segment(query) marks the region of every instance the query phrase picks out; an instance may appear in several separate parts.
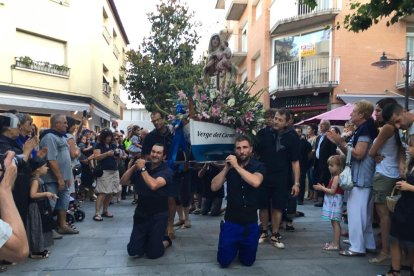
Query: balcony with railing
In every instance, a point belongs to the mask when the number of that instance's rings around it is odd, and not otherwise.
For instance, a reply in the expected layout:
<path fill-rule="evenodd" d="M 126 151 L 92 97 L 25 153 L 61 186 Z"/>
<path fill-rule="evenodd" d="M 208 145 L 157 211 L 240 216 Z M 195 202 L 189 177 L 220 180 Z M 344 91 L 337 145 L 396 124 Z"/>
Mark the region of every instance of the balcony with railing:
<path fill-rule="evenodd" d="M 316 0 L 317 6 L 312 10 L 308 5 L 304 4 L 299 0 L 274 0 L 270 9 L 270 19 L 271 33 L 274 35 L 306 27 L 307 26 L 320 24 L 326 22 L 332 21 L 341 10 L 342 0 Z"/>
<path fill-rule="evenodd" d="M 106 26 L 104 24 L 103 29 L 103 36 L 108 44 L 109 45 L 111 41 L 111 37 L 112 38 L 110 33 Z"/>
<path fill-rule="evenodd" d="M 114 102 L 117 106 L 118 105 L 120 101 L 120 97 L 118 95 L 114 94 L 113 95 L 113 104 Z"/>
<path fill-rule="evenodd" d="M 396 83 L 396 87 L 399 89 L 404 89 L 405 85 L 405 77 L 406 65 L 406 61 L 399 61 L 397 64 L 397 70 Z M 414 61 L 410 61 L 409 68 L 409 87 L 410 87 L 414 86 Z"/>
<path fill-rule="evenodd" d="M 48 62 L 40 61 L 36 61 L 27 56 L 23 57 L 17 57 L 15 58 L 16 62 L 13 66 L 13 68 L 17 68 L 22 69 L 29 71 L 34 71 L 51 75 L 67 77 L 69 77 L 70 72 L 70 68 L 64 65 L 52 64 Z"/>
<path fill-rule="evenodd" d="M 112 89 L 109 83 L 105 83 L 105 82 L 101 85 L 103 85 L 102 88 L 103 94 L 104 94 L 109 97 L 109 96 L 112 91 Z"/>
<path fill-rule="evenodd" d="M 115 55 L 116 59 L 118 59 L 120 54 L 120 52 L 115 44 L 113 46 L 113 54 Z"/>
<path fill-rule="evenodd" d="M 241 17 L 248 4 L 248 0 L 225 0 L 225 6 L 224 4 L 225 14 L 225 19 L 228 20 L 232 20 L 239 21 Z"/>
<path fill-rule="evenodd" d="M 232 52 L 232 62 L 237 66 L 244 62 L 247 56 L 247 36 L 243 35 L 241 35 L 231 34 L 229 40 L 228 39 L 229 47 Z"/>
<path fill-rule="evenodd" d="M 269 89 L 270 93 L 277 93 L 281 91 L 295 90 L 312 88 L 335 87 L 339 84 L 340 78 L 340 57 L 327 57 L 313 57 L 303 58 L 299 60 L 277 63 L 270 68 L 269 73 Z"/>

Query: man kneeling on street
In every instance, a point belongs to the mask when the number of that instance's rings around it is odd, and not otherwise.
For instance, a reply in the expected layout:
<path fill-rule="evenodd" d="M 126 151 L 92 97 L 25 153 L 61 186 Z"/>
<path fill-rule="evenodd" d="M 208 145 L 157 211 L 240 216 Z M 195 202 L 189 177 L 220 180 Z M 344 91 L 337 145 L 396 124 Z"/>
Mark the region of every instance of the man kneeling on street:
<path fill-rule="evenodd" d="M 161 144 L 154 144 L 151 150 L 150 157 L 150 162 L 146 163 L 145 159 L 140 159 L 136 160 L 133 166 L 125 172 L 121 180 L 122 185 L 128 185 L 131 181 L 134 185 L 134 189 L 138 195 L 137 207 L 134 214 L 133 227 L 129 243 L 127 246 L 128 255 L 136 257 L 142 257 L 145 253 L 148 258 L 153 259 L 161 257 L 164 253 L 166 248 L 172 245 L 172 243 L 168 236 L 164 236 L 168 218 L 168 187 L 171 183 L 173 173 L 164 162 L 165 156 L 165 147 Z"/>
<path fill-rule="evenodd" d="M 264 165 L 252 158 L 252 146 L 250 141 L 246 136 L 241 136 L 236 139 L 235 146 L 235 152 L 236 156 L 230 155 L 226 158 L 225 166 L 221 172 L 212 180 L 211 187 L 212 191 L 217 191 L 222 187 L 225 181 L 227 181 L 227 206 L 224 220 L 226 221 L 221 223 L 217 259 L 222 267 L 227 267 L 233 261 L 237 254 L 241 263 L 246 266 L 250 266 L 255 262 L 258 243 L 259 230 L 257 212 L 258 206 L 257 201 L 257 197 L 258 188 L 263 181 Z"/>

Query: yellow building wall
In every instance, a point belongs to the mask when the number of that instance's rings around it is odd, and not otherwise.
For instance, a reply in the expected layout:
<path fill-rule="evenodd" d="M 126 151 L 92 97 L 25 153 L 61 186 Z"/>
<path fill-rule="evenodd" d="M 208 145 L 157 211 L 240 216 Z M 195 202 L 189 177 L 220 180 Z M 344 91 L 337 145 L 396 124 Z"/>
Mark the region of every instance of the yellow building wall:
<path fill-rule="evenodd" d="M 103 63 L 109 69 L 108 73 L 111 88 L 113 85 L 113 76 L 119 81 L 119 69 L 123 62 L 122 49 L 126 49 L 126 44 L 122 37 L 107 0 L 96 1 L 70 0 L 68 6 L 59 4 L 51 0 L 1 0 L 4 5 L 0 6 L 0 33 L 3 43 L 0 44 L 0 84 L 49 91 L 58 93 L 91 97 L 118 115 L 120 111 L 119 104 L 113 103 L 113 94 L 119 95 L 120 84 L 113 89 L 110 97 L 103 94 L 102 89 Z M 15 63 L 16 51 L 16 30 L 20 30 L 67 43 L 66 50 L 65 65 L 71 69 L 69 78 L 48 75 L 41 72 L 31 72 L 10 68 Z M 120 53 L 118 60 L 113 53 L 113 38 L 108 45 L 103 35 L 103 8 L 108 15 L 107 24 L 112 37 L 113 28 L 117 34 L 116 44 Z"/>

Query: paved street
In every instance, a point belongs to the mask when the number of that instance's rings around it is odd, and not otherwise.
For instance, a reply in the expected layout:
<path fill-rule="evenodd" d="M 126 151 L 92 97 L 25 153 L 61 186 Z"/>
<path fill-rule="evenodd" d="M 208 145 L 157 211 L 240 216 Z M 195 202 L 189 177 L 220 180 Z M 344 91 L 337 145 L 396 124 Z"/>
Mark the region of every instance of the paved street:
<path fill-rule="evenodd" d="M 269 244 L 260 245 L 256 263 L 251 267 L 245 267 L 236 262 L 227 269 L 220 269 L 216 261 L 216 251 L 217 247 L 219 218 L 191 215 L 192 223 L 192 229 L 176 230 L 177 238 L 172 246 L 162 258 L 156 260 L 140 259 L 133 259 L 127 256 L 126 248 L 132 225 L 132 217 L 134 206 L 130 204 L 131 199 L 112 205 L 113 219 L 106 219 L 100 223 L 92 220 L 93 208 L 93 202 L 84 202 L 82 208 L 87 214 L 85 221 L 76 224 L 81 233 L 77 236 L 66 236 L 61 240 L 56 240 L 50 256 L 47 260 L 29 260 L 22 264 L 10 267 L 4 275 L 155 275 L 295 275 L 376 275 L 387 271 L 389 266 L 375 266 L 368 263 L 368 258 L 372 256 L 351 258 L 340 256 L 336 253 L 322 251 L 321 247 L 324 242 L 330 241 L 331 237 L 330 223 L 321 221 L 319 217 L 321 209 L 310 204 L 299 206 L 299 210 L 304 211 L 306 216 L 295 220 L 296 233 L 281 232 L 287 249 L 282 250 L 274 248 Z"/>

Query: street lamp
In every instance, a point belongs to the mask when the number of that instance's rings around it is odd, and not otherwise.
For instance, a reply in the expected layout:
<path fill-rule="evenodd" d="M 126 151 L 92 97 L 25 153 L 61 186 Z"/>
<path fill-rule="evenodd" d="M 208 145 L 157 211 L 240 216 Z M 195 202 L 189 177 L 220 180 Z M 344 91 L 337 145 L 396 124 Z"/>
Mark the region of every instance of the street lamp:
<path fill-rule="evenodd" d="M 410 59 L 410 54 L 411 53 L 407 52 L 406 59 L 389 59 L 386 55 L 384 51 L 383 54 L 380 58 L 380 60 L 371 64 L 373 66 L 378 67 L 381 69 L 385 69 L 394 64 L 398 61 L 404 61 L 406 62 L 405 71 L 405 76 L 404 74 L 405 80 L 405 85 L 404 89 L 405 95 L 405 108 L 408 112 L 409 104 L 409 80 L 410 76 L 409 72 L 410 65 L 410 61 L 414 61 Z"/>

